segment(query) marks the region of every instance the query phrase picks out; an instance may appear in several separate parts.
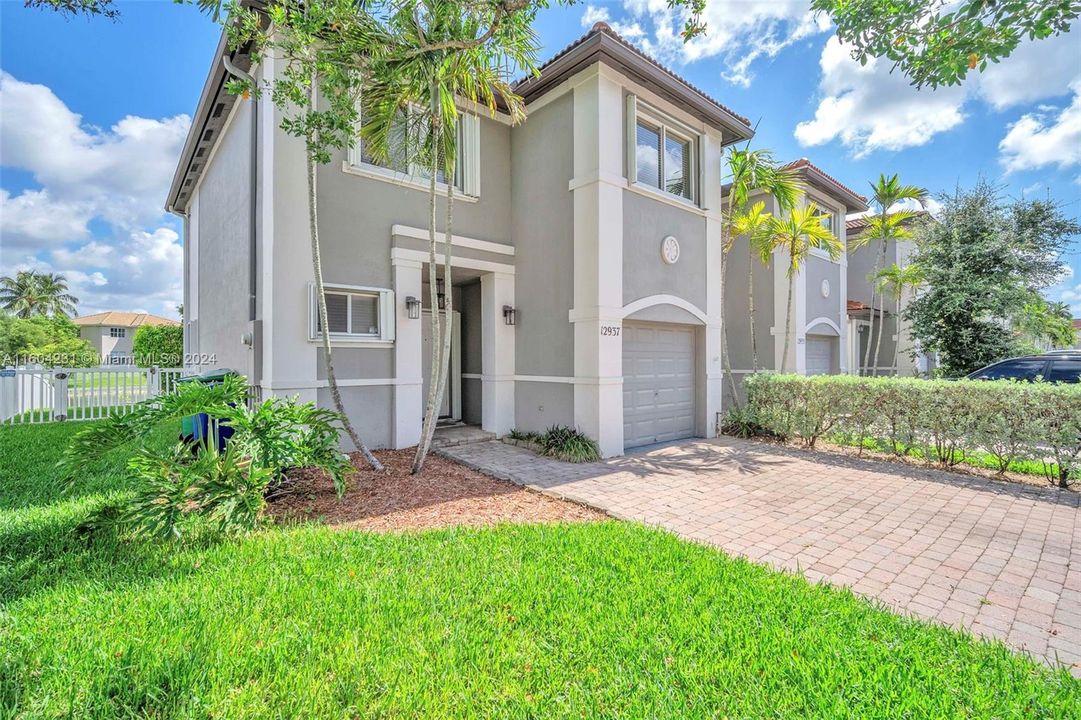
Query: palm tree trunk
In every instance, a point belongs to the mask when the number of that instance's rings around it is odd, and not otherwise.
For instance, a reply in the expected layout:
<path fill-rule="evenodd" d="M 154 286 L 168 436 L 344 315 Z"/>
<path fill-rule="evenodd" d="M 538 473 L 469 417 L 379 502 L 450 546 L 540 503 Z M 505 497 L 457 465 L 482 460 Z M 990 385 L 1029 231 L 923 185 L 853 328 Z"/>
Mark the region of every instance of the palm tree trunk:
<path fill-rule="evenodd" d="M 439 375 L 442 362 L 441 321 L 438 303 L 437 288 L 438 268 L 437 261 L 436 224 L 437 220 L 436 203 L 436 188 L 439 163 L 438 153 L 435 149 L 430 170 L 429 187 L 429 292 L 431 315 L 431 326 L 432 360 L 429 372 L 429 386 L 421 437 L 417 447 L 411 472 L 416 475 L 421 472 L 435 429 L 441 397 L 437 395 Z M 438 148 L 440 128 L 440 123 L 436 121 L 437 101 L 433 85 L 431 103 L 431 147 Z M 446 251 L 449 255 L 449 241 Z"/>
<path fill-rule="evenodd" d="M 724 314 L 727 265 L 727 256 L 725 240 L 725 231 L 722 219 L 721 240 L 720 296 L 721 300 L 721 347 L 723 370 L 728 379 L 732 395 L 732 400 L 737 410 L 741 408 L 741 404 L 738 393 L 738 388 L 733 374 L 728 350 L 727 333 L 727 322 Z"/>
<path fill-rule="evenodd" d="M 870 370 L 871 350 L 874 339 L 874 332 L 875 324 L 874 320 L 875 310 L 876 289 L 874 281 L 872 281 L 871 290 L 871 300 L 869 317 L 868 338 L 864 361 L 864 370 Z M 879 253 L 879 257 L 872 271 L 872 277 L 876 276 L 885 262 L 886 250 L 886 240 L 882 239 Z M 878 357 L 876 349 L 875 362 L 875 370 L 870 374 L 877 374 Z"/>
<path fill-rule="evenodd" d="M 884 306 L 885 296 L 883 292 L 880 301 L 880 308 L 878 333 L 874 351 L 875 369 L 875 375 L 878 375 L 881 368 L 877 365 L 880 361 L 880 348 L 885 326 L 885 310 Z"/>
<path fill-rule="evenodd" d="M 346 412 L 334 371 L 329 333 L 329 326 L 321 263 L 321 252 L 317 221 L 318 213 L 316 185 L 316 162 L 309 142 L 306 150 L 309 220 L 313 267 L 325 368 L 328 385 L 336 410 L 340 414 L 344 429 L 355 447 L 363 456 L 373 470 L 380 472 L 384 469 L 381 463 L 373 454 L 356 431 Z M 309 100 L 314 109 L 316 101 L 316 84 L 314 75 L 309 90 Z"/>
<path fill-rule="evenodd" d="M 790 337 L 792 314 L 794 277 L 791 268 L 788 277 L 785 336 L 783 351 L 780 368 L 781 374 L 786 371 L 788 356 L 790 345 Z"/>
<path fill-rule="evenodd" d="M 752 371 L 756 372 L 758 368 L 758 363 L 755 318 L 754 289 L 754 281 L 755 259 L 753 250 L 750 247 L 750 238 L 748 239 L 749 251 L 749 264 L 748 287 L 750 340 L 752 355 Z"/>
<path fill-rule="evenodd" d="M 451 252 L 453 224 L 453 207 L 454 189 L 452 172 L 448 177 L 448 190 L 446 211 L 443 276 L 446 290 L 445 297 L 445 311 L 443 315 L 441 338 L 441 351 L 439 355 L 438 386 L 434 395 L 436 403 L 441 405 L 443 396 L 446 392 L 449 374 L 453 334 L 453 310 L 454 306 L 451 261 L 452 256 Z M 434 432 L 434 422 L 430 431 L 424 440 L 422 455 L 419 449 L 414 465 L 414 473 L 421 473 Z"/>
<path fill-rule="evenodd" d="M 903 288 L 899 288 L 898 293 L 896 298 L 895 317 L 896 337 L 895 341 L 893 363 L 894 375 L 899 377 L 899 353 L 901 333 L 900 322 L 901 305 Z"/>

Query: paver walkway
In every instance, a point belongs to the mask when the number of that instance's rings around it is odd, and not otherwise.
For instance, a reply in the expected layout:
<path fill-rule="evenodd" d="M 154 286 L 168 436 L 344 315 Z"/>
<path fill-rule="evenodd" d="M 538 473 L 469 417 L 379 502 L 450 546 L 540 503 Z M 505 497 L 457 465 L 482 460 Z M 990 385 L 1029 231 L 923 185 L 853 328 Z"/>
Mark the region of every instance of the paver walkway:
<path fill-rule="evenodd" d="M 539 457 L 527 450 L 494 441 L 456 447 L 441 452 L 484 472 L 605 510 L 615 516 L 660 525 L 686 537 L 720 546 L 725 551 L 852 589 L 919 616 L 1003 640 L 1034 655 L 1073 666 L 1073 673 L 1081 677 L 1081 511 L 1079 494 L 887 463 L 726 438 L 683 442 L 594 464 L 573 465 Z"/>

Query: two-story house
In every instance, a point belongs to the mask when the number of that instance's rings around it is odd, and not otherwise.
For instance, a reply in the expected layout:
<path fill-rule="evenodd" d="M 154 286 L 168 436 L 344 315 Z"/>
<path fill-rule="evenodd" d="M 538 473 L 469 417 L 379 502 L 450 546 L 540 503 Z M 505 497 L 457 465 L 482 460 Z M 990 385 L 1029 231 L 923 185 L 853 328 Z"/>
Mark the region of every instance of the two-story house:
<path fill-rule="evenodd" d="M 108 311 L 74 318 L 73 321 L 79 329 L 79 337 L 88 341 L 101 359 L 102 365 L 134 365 L 133 340 L 138 328 L 144 325 L 179 325 L 178 321 L 147 313 Z"/>
<path fill-rule="evenodd" d="M 727 257 L 724 311 L 725 329 L 731 369 L 738 382 L 755 370 L 779 370 L 782 366 L 787 316 L 789 253 L 784 249 L 775 250 L 767 264 L 750 255 L 747 237 L 734 238 Z M 789 342 L 789 355 L 784 365 L 786 371 L 809 375 L 847 373 L 850 365 L 846 352 L 849 331 L 846 302 L 848 274 L 846 252 L 834 261 L 825 250 L 813 248 L 795 276 Z M 846 214 L 867 210 L 866 199 L 830 176 L 804 157 L 783 167 L 795 172 L 802 186 L 801 207 L 812 201 L 826 218 L 824 222 L 844 246 L 847 242 Z M 774 198 L 762 191 L 751 195 L 751 202 L 763 201 L 767 212 L 783 218 Z M 751 338 L 751 273 L 753 273 L 755 345 L 757 349 L 757 369 L 754 365 Z"/>
<path fill-rule="evenodd" d="M 453 375 L 440 414 L 503 435 L 513 428 L 536 431 L 557 423 L 576 426 L 597 440 L 605 457 L 654 442 L 714 434 L 721 407 L 720 165 L 723 146 L 751 138 L 749 122 L 670 72 L 599 23 L 515 88 L 527 103 L 528 119 L 519 126 L 463 105 L 453 238 L 440 237 L 440 252 L 452 248 L 452 277 L 429 278 L 427 266 L 427 180 L 406 162 L 380 168 L 359 144 L 318 169 L 320 229 L 336 370 L 350 417 L 372 446 L 400 448 L 416 444 L 421 430 L 429 341 L 427 282 L 454 296 Z M 264 394 L 296 395 L 330 406 L 316 324 L 302 143 L 280 130 L 281 115 L 267 102 L 231 96 L 223 87 L 231 72 L 249 72 L 262 83 L 281 69 L 271 56 L 254 67 L 243 52 L 231 52 L 220 42 L 168 197 L 167 208 L 185 218 L 185 352 L 215 357 L 213 364 L 242 370 Z"/>

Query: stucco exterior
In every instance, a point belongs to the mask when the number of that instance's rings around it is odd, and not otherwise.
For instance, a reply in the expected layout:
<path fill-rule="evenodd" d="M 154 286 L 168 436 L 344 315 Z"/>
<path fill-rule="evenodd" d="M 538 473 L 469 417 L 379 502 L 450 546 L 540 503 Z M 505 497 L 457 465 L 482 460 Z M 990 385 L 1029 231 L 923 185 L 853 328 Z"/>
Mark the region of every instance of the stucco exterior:
<path fill-rule="evenodd" d="M 438 199 L 438 261 L 450 250 L 453 271 L 446 292 L 453 298 L 457 327 L 454 417 L 502 436 L 513 428 L 538 431 L 555 424 L 574 425 L 598 441 L 605 456 L 624 453 L 623 322 L 652 323 L 693 329 L 693 381 L 680 392 L 693 392 L 693 434 L 711 437 L 721 410 L 720 299 L 720 160 L 723 144 L 750 137 L 750 125 L 658 67 L 605 28 L 595 29 L 541 72 L 547 87 L 524 89 L 529 119 L 514 128 L 503 114 L 476 116 L 476 174 L 469 194 L 456 190 L 453 238 L 443 236 L 445 192 Z M 312 275 L 302 145 L 279 129 L 278 111 L 260 107 L 255 139 L 249 134 L 251 105 L 241 103 L 233 113 L 190 201 L 182 191 L 171 193 L 186 212 L 187 343 L 193 352 L 215 353 L 218 365 L 243 369 L 263 394 L 295 395 L 329 406 L 322 353 L 311 319 Z M 334 363 L 347 411 L 372 447 L 407 447 L 419 439 L 423 409 L 425 322 L 408 316 L 407 298 L 417 298 L 428 309 L 428 192 L 423 179 L 394 175 L 360 161 L 358 152 L 341 152 L 318 170 L 319 225 L 324 280 L 332 290 L 378 295 L 388 314 L 377 335 L 334 339 Z M 628 161 L 635 102 L 668 119 L 693 138 L 696 196 L 691 200 L 639 184 Z M 250 182 L 244 182 L 253 141 L 256 149 L 256 313 L 248 317 L 247 294 Z M 268 58 L 251 71 L 264 80 L 274 77 L 276 60 Z M 676 261 L 662 257 L 662 245 L 669 237 L 679 244 Z M 510 325 L 505 308 L 514 308 L 516 323 Z"/>

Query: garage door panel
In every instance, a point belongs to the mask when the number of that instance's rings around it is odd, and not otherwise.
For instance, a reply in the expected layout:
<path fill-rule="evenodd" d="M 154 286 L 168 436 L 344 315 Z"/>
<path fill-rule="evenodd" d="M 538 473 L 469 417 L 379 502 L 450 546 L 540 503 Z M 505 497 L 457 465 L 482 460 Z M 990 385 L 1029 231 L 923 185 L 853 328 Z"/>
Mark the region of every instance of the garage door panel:
<path fill-rule="evenodd" d="M 805 349 L 806 371 L 808 375 L 816 375 L 829 374 L 833 373 L 835 347 L 838 343 L 837 338 L 830 336 L 819 336 L 807 335 L 805 342 Z"/>
<path fill-rule="evenodd" d="M 626 323 L 623 332 L 624 404 L 624 439 L 626 448 L 693 436 L 695 427 L 695 332 L 693 327 Z"/>

